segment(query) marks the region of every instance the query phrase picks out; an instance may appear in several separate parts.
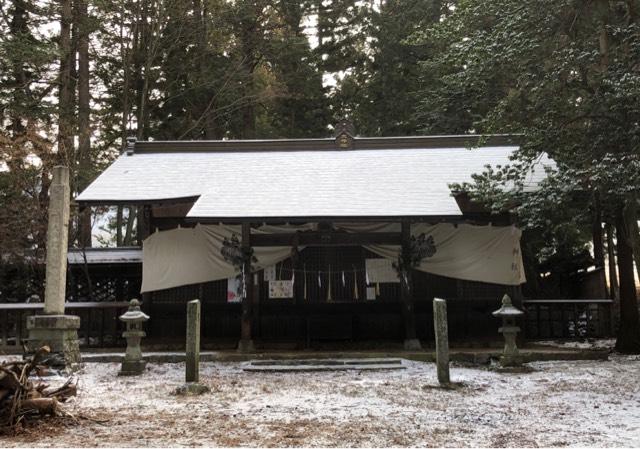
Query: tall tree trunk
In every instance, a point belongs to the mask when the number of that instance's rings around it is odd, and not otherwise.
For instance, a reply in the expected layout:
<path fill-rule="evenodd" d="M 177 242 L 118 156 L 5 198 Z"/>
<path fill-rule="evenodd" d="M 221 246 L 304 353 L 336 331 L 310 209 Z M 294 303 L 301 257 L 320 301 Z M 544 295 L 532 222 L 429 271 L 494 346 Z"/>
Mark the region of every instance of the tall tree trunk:
<path fill-rule="evenodd" d="M 618 265 L 620 285 L 620 322 L 616 344 L 616 350 L 625 353 L 640 353 L 640 319 L 637 300 L 634 270 L 633 251 L 631 244 L 629 218 L 636 219 L 635 214 L 631 217 L 630 208 L 626 207 L 618 211 L 616 219 L 616 228 L 618 259 Z"/>
<path fill-rule="evenodd" d="M 135 116 L 136 120 L 136 136 L 138 140 L 142 140 L 144 136 L 144 127 L 143 123 L 144 105 L 143 93 L 144 85 L 143 69 L 146 48 L 145 35 L 146 22 L 147 18 L 146 13 L 147 9 L 146 6 L 147 2 L 140 2 L 136 4 L 136 21 L 133 32 L 133 43 L 132 47 L 133 57 L 133 78 L 136 106 Z"/>
<path fill-rule="evenodd" d="M 129 99 L 131 94 L 130 89 L 130 76 L 133 53 L 126 42 L 125 33 L 125 13 L 131 5 L 123 3 L 120 12 L 119 36 L 120 42 L 120 54 L 123 71 L 122 104 L 121 129 L 121 144 L 124 149 L 126 142 L 126 138 L 128 137 L 130 112 L 130 103 Z M 131 31 L 135 33 L 135 30 L 128 30 Z"/>
<path fill-rule="evenodd" d="M 246 2 L 241 9 L 242 20 L 240 26 L 240 45 L 243 67 L 243 98 L 244 106 L 242 109 L 242 137 L 245 139 L 251 139 L 256 137 L 256 115 L 255 111 L 256 107 L 255 88 L 255 70 L 259 62 L 258 47 L 261 38 L 258 19 L 260 8 L 260 2 Z"/>
<path fill-rule="evenodd" d="M 608 28 L 610 17 L 609 15 L 610 11 L 610 0 L 600 0 L 598 7 L 600 11 L 599 12 L 601 23 L 601 27 L 599 33 L 599 47 L 601 59 L 601 67 L 603 72 L 607 71 L 609 64 L 609 40 L 607 26 Z"/>
<path fill-rule="evenodd" d="M 59 84 L 59 97 L 58 112 L 59 116 L 58 145 L 58 162 L 73 168 L 75 158 L 74 151 L 73 121 L 74 115 L 74 84 L 73 75 L 75 64 L 75 54 L 72 43 L 72 28 L 73 13 L 71 0 L 60 0 L 60 27 L 59 50 L 60 61 Z"/>
<path fill-rule="evenodd" d="M 91 135 L 90 120 L 90 83 L 89 60 L 89 28 L 87 0 L 77 0 L 76 7 L 76 23 L 78 27 L 78 142 L 78 163 L 77 192 L 81 191 L 89 185 L 91 174 L 90 139 Z M 78 215 L 79 222 L 78 243 L 83 247 L 91 247 L 91 208 L 86 208 Z"/>
<path fill-rule="evenodd" d="M 634 259 L 637 277 L 637 280 L 640 284 L 640 230 L 638 224 L 638 210 L 637 199 L 634 195 L 628 211 L 627 221 L 630 229 L 630 236 Z"/>
<path fill-rule="evenodd" d="M 28 82 L 24 64 L 20 61 L 16 59 L 12 68 L 14 85 L 13 92 L 13 101 L 17 105 L 24 103 L 29 96 L 29 90 L 30 82 Z M 28 34 L 29 30 L 27 24 L 27 6 L 23 0 L 14 0 L 10 24 L 10 33 L 13 38 L 17 39 Z M 10 123 L 8 127 L 11 131 L 11 137 L 15 139 L 24 133 L 23 116 L 17 111 L 12 111 L 10 119 Z"/>
<path fill-rule="evenodd" d="M 138 63 L 136 69 L 137 82 L 136 80 L 138 107 L 136 116 L 137 124 L 137 132 L 136 136 L 138 140 L 146 140 L 149 133 L 150 112 L 149 101 L 149 94 L 151 87 L 151 68 L 155 58 L 158 43 L 157 39 L 161 32 L 159 28 L 162 15 L 157 9 L 161 7 L 159 2 L 143 2 L 139 20 L 139 45 L 136 50 L 138 53 Z"/>
<path fill-rule="evenodd" d="M 595 192 L 594 198 L 592 220 L 592 230 L 595 268 L 599 269 L 600 289 L 599 295 L 603 297 L 606 296 L 606 279 L 604 267 L 605 263 L 603 235 L 602 220 L 602 213 L 599 193 Z"/>
<path fill-rule="evenodd" d="M 615 252 L 615 248 L 613 232 L 614 232 L 612 224 L 607 224 L 606 227 L 607 245 L 609 276 L 609 297 L 617 304 L 619 300 L 619 291 L 616 259 Z"/>
<path fill-rule="evenodd" d="M 208 10 L 208 2 L 200 0 L 193 0 L 193 13 L 197 32 L 200 37 L 196 41 L 198 60 L 198 76 L 197 81 L 199 85 L 206 86 L 207 82 L 206 80 L 210 78 L 210 57 L 211 53 L 208 45 L 209 27 L 210 20 Z M 219 139 L 223 133 L 219 129 L 215 115 L 215 100 L 217 93 L 205 87 L 201 96 L 198 106 L 197 112 L 197 116 L 201 117 L 204 137 L 209 140 Z M 197 130 L 198 134 L 201 135 L 201 131 Z"/>

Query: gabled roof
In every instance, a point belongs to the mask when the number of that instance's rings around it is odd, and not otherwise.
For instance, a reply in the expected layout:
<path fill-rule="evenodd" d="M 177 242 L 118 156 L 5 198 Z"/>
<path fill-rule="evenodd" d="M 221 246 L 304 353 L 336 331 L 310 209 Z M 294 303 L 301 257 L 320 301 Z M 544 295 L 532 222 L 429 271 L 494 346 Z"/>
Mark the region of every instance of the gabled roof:
<path fill-rule="evenodd" d="M 210 220 L 328 218 L 458 217 L 462 215 L 449 189 L 449 184 L 471 181 L 471 174 L 482 172 L 486 165 L 505 165 L 517 147 L 510 136 L 459 136 L 433 136 L 397 138 L 354 138 L 350 149 L 339 149 L 334 139 L 222 141 L 131 142 L 126 151 L 77 198 L 77 202 L 86 204 L 157 203 L 183 199 L 196 201 L 188 213 L 187 218 Z M 545 158 L 530 176 L 529 183 L 533 188 L 546 175 L 543 166 L 552 163 Z M 485 144 L 479 148 L 468 149 L 479 142 Z"/>

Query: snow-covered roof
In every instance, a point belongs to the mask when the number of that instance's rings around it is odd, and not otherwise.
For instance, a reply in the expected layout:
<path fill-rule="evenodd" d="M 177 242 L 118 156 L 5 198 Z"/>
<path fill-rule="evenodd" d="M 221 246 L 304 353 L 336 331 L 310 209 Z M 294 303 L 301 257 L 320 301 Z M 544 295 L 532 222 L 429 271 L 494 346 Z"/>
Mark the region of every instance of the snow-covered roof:
<path fill-rule="evenodd" d="M 86 259 L 86 264 L 117 264 L 142 263 L 142 249 L 137 247 L 122 247 L 120 248 L 88 248 L 84 250 L 75 248 L 70 248 L 68 252 L 67 259 L 69 264 L 84 264 Z"/>
<path fill-rule="evenodd" d="M 257 218 L 367 217 L 460 216 L 461 212 L 450 191 L 449 184 L 471 181 L 472 174 L 482 172 L 487 164 L 494 166 L 509 164 L 509 158 L 518 147 L 503 138 L 476 149 L 468 149 L 468 136 L 374 139 L 356 139 L 352 149 L 337 149 L 332 139 L 312 139 L 297 141 L 138 142 L 124 153 L 83 192 L 77 198 L 77 202 L 111 204 L 131 202 L 148 203 L 179 199 L 192 198 L 195 202 L 186 217 L 218 219 Z M 544 158 L 536 170 L 530 174 L 529 184 L 534 187 L 546 175 L 543 166 L 551 162 Z"/>

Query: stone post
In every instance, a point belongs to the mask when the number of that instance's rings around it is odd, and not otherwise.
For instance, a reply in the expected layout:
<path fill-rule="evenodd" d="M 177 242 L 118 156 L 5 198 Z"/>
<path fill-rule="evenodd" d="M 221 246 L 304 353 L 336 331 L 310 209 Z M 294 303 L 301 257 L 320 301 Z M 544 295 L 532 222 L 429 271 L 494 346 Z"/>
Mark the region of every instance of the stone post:
<path fill-rule="evenodd" d="M 50 191 L 47 243 L 46 277 L 45 301 L 43 314 L 29 317 L 27 321 L 27 327 L 29 331 L 29 342 L 31 349 L 35 350 L 44 345 L 48 345 L 51 349 L 52 356 L 64 367 L 73 369 L 80 361 L 80 354 L 78 341 L 77 330 L 80 326 L 80 317 L 65 315 L 65 298 L 68 242 L 69 210 L 70 201 L 69 168 L 62 166 L 55 166 L 53 170 L 53 178 Z"/>
<path fill-rule="evenodd" d="M 55 166 L 53 170 L 53 179 L 50 188 L 49 210 L 47 240 L 46 269 L 46 281 L 44 315 L 63 315 L 65 310 L 66 273 L 67 265 L 68 237 L 68 230 L 70 215 L 70 201 L 69 168 L 62 166 Z"/>
<path fill-rule="evenodd" d="M 450 384 L 449 358 L 448 329 L 446 301 L 444 299 L 434 298 L 433 304 L 434 324 L 436 351 L 437 377 L 440 384 Z"/>
<path fill-rule="evenodd" d="M 196 299 L 187 303 L 187 319 L 186 342 L 186 383 L 195 383 L 199 382 L 199 369 L 200 347 L 200 316 L 201 306 L 200 301 Z"/>
<path fill-rule="evenodd" d="M 181 395 L 198 395 L 206 393 L 210 391 L 208 387 L 199 383 L 200 342 L 200 326 L 201 306 L 200 301 L 198 299 L 188 302 L 187 307 L 186 353 L 185 384 L 175 389 L 174 394 Z"/>

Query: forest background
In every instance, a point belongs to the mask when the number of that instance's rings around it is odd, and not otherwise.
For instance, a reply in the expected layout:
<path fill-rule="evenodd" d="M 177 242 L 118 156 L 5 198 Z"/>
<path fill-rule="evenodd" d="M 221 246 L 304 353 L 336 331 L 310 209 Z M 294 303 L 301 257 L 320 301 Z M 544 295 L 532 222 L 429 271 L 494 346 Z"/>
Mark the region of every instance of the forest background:
<path fill-rule="evenodd" d="M 566 270 L 586 260 L 595 267 L 608 267 L 609 295 L 620 302 L 619 350 L 640 351 L 640 329 L 634 276 L 640 275 L 640 236 L 637 222 L 640 175 L 640 0 L 299 0 L 0 0 L 0 301 L 23 301 L 42 284 L 50 169 L 61 162 L 71 168 L 72 193 L 80 192 L 119 154 L 127 137 L 158 140 L 329 137 L 332 133 L 331 124 L 347 117 L 361 136 L 485 133 L 522 133 L 522 148 L 510 166 L 489 168 L 469 185 L 451 187 L 468 191 L 474 199 L 497 211 L 511 208 L 525 234 L 523 253 L 530 269 L 527 275 L 532 290 L 543 273 Z M 539 192 L 526 194 L 521 187 L 523 174 L 546 151 L 559 166 Z M 90 231 L 98 214 L 74 212 L 71 241 L 80 246 L 91 245 Z M 120 208 L 116 213 L 117 243 L 126 245 L 135 240 L 135 209 Z"/>

